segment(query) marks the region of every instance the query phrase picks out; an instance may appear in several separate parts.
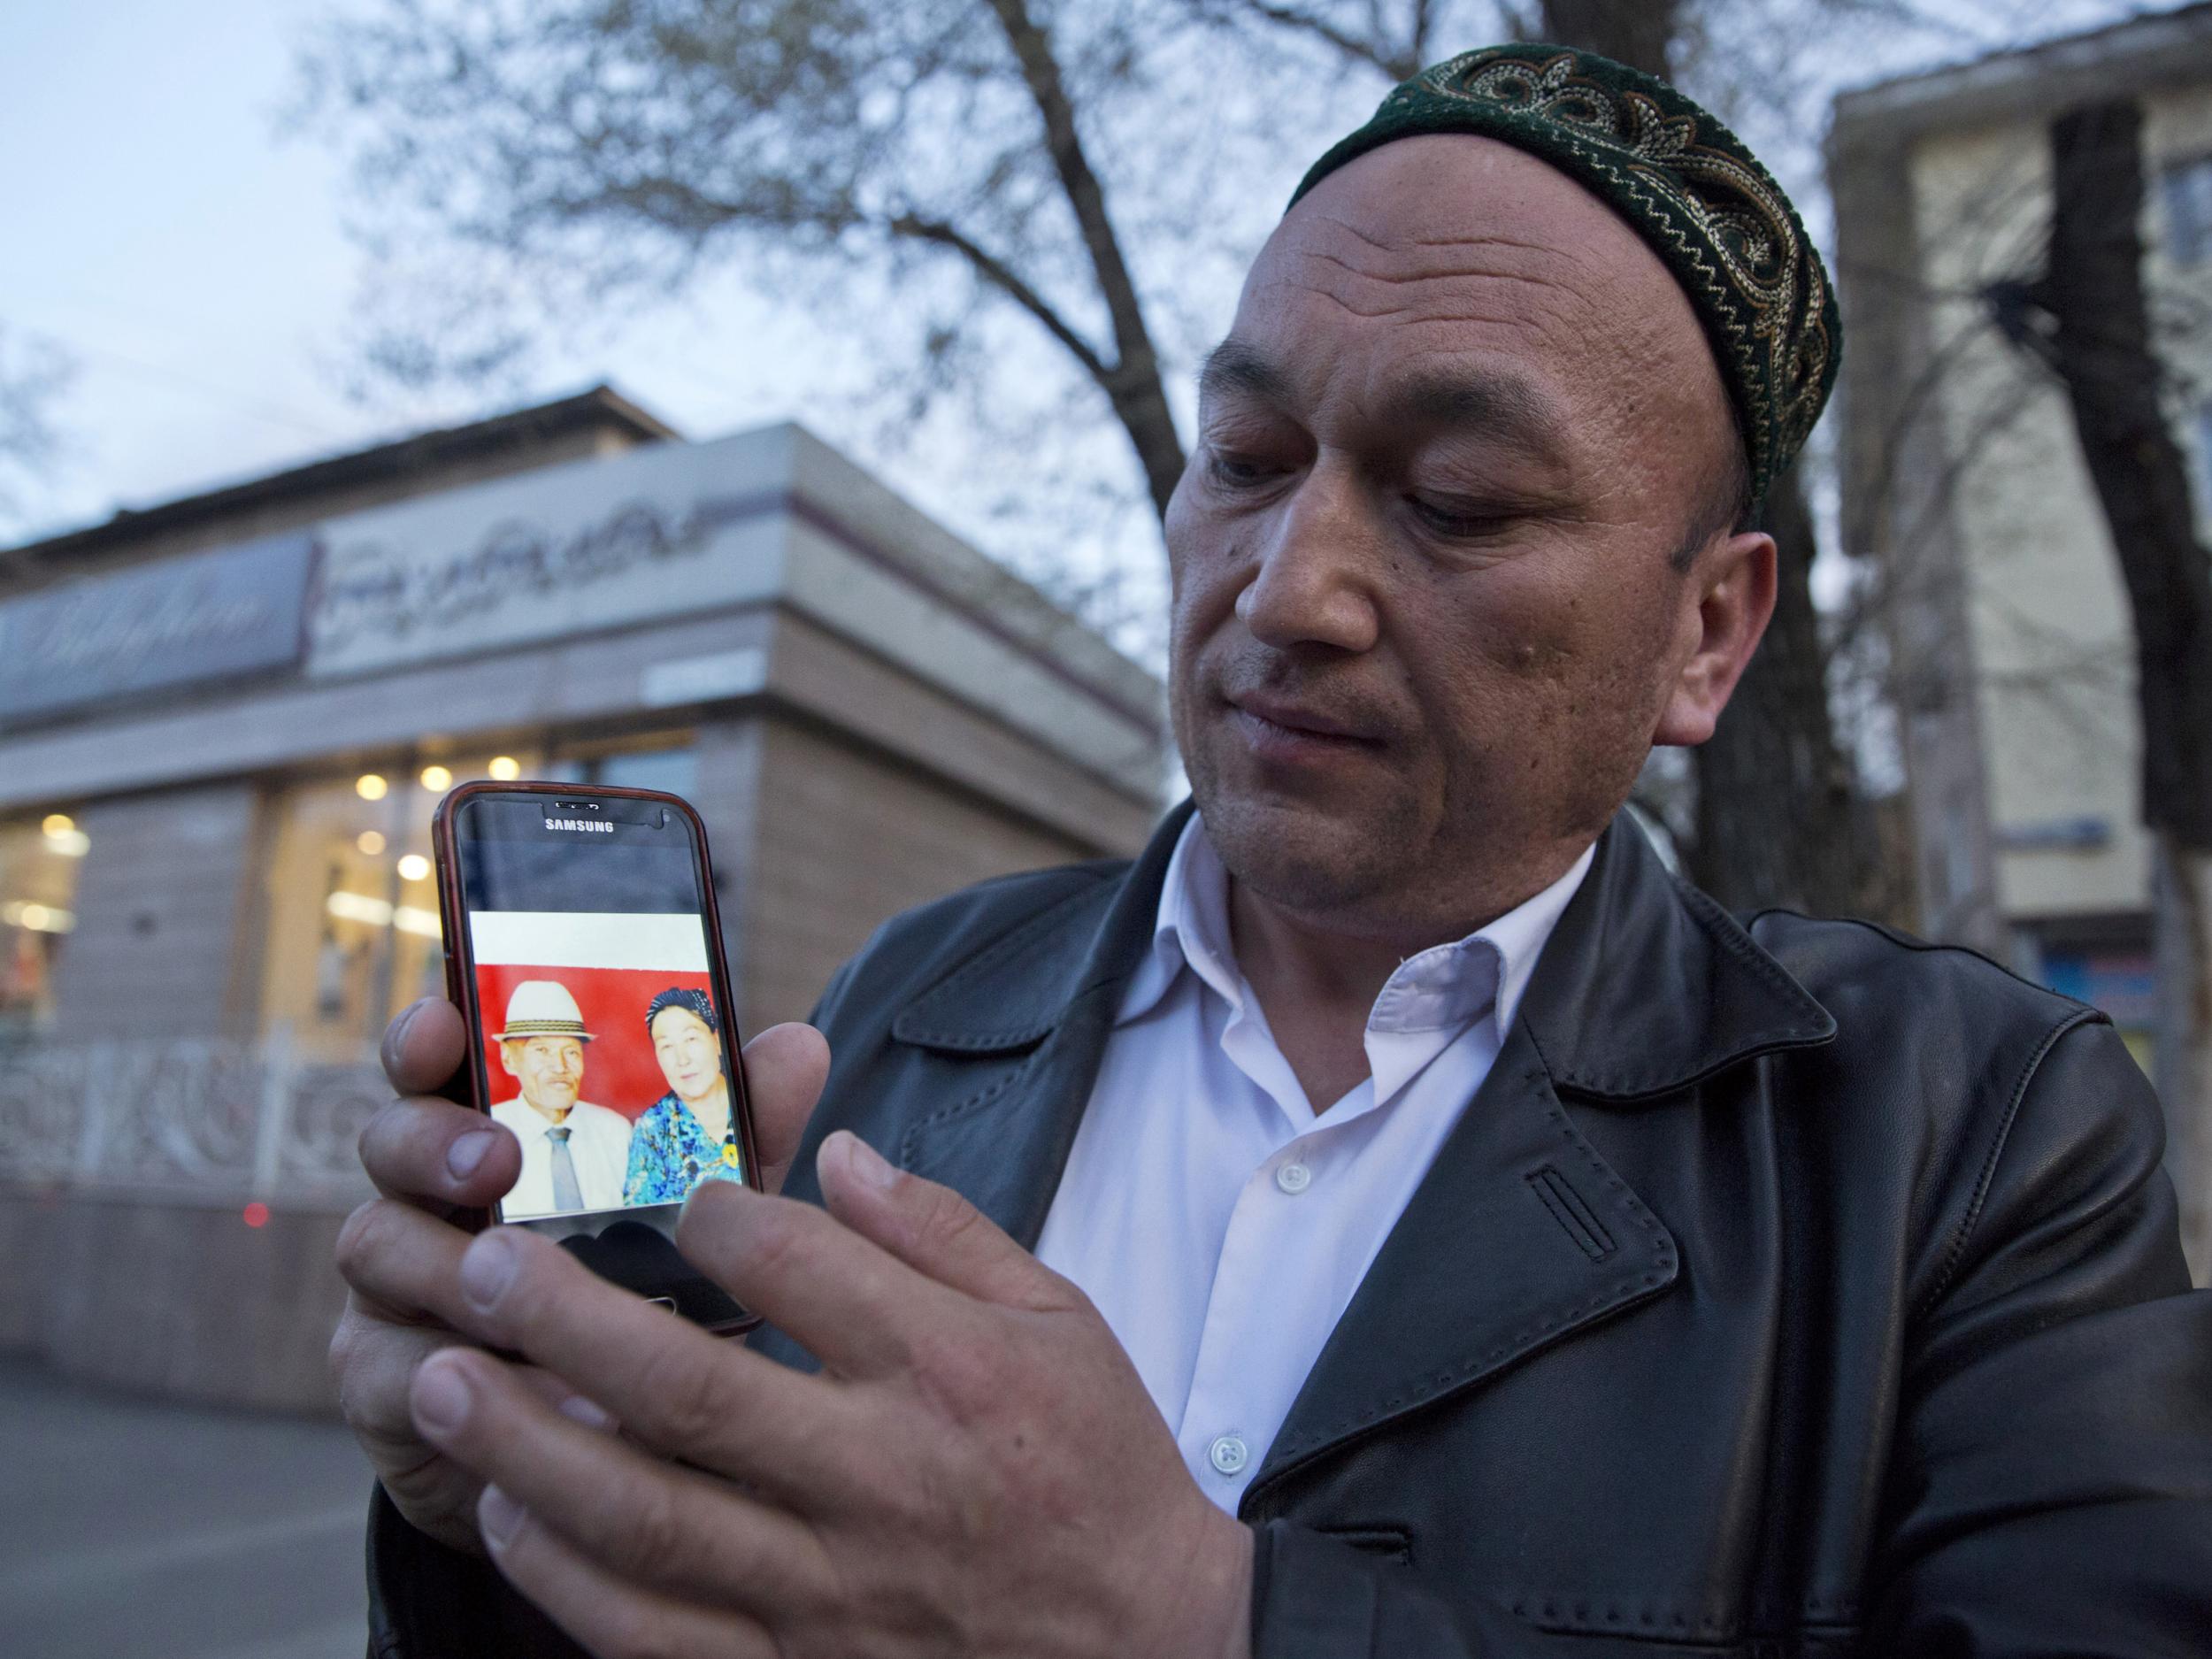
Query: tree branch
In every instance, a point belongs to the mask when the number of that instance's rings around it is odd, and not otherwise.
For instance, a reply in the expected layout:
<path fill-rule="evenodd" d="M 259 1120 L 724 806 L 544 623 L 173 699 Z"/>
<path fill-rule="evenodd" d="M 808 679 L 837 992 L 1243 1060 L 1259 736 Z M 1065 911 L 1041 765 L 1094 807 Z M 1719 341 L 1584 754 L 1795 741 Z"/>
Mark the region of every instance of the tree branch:
<path fill-rule="evenodd" d="M 979 277 L 1001 291 L 1038 321 L 1110 396 L 1113 370 L 1046 298 L 1008 265 L 951 224 L 909 214 L 891 219 L 888 227 L 894 235 L 944 247 L 961 254 Z"/>
<path fill-rule="evenodd" d="M 1427 36 L 1432 25 L 1432 0 L 1416 0 L 1410 38 L 1403 49 L 1394 48 L 1382 40 L 1380 31 L 1365 39 L 1303 8 L 1271 0 L 1229 0 L 1229 9 L 1256 19 L 1313 37 L 1355 63 L 1379 70 L 1394 82 L 1409 78 L 1424 66 Z"/>
<path fill-rule="evenodd" d="M 1032 16 L 1026 0 L 988 0 L 1003 27 L 1044 125 L 1047 150 L 1077 223 L 1115 336 L 1117 360 L 1100 379 L 1136 450 L 1156 509 L 1163 516 L 1186 460 L 1141 300 L 1098 180 L 1081 143 L 1075 111 L 1046 33 Z"/>

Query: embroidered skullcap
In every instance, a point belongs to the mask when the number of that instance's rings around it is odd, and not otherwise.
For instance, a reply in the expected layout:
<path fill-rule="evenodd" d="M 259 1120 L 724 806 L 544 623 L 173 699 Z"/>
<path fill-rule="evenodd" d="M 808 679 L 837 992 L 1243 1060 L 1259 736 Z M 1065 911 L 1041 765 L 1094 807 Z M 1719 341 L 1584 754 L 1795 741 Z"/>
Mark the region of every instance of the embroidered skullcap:
<path fill-rule="evenodd" d="M 1394 88 L 1367 123 L 1330 149 L 1304 176 L 1290 205 L 1344 164 L 1398 137 L 1459 132 L 1489 137 L 1536 156 L 1587 187 L 1641 234 L 1686 290 L 1705 330 L 1740 424 L 1755 503 L 1801 449 L 1827 399 L 1840 362 L 1840 321 L 1829 277 L 1791 202 L 1746 146 L 1717 119 L 1663 81 L 1593 53 L 1534 42 L 1482 48 L 1432 66 Z"/>
<path fill-rule="evenodd" d="M 682 1008 L 695 1015 L 715 1034 L 719 1035 L 718 1021 L 710 999 L 704 992 L 693 988 L 671 987 L 658 993 L 651 1000 L 646 1011 L 645 1021 L 649 1033 L 654 1021 L 659 1014 L 672 1007 Z"/>

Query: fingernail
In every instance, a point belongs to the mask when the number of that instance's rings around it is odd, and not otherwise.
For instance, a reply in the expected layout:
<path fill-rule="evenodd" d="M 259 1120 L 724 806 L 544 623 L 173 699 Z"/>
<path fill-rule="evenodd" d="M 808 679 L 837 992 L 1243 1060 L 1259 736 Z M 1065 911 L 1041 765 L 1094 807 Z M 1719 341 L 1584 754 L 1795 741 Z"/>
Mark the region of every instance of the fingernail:
<path fill-rule="evenodd" d="M 460 1265 L 459 1280 L 465 1294 L 477 1307 L 488 1310 L 495 1304 L 511 1284 L 520 1262 L 513 1242 L 503 1231 L 495 1229 L 481 1235 L 468 1247 Z"/>
<path fill-rule="evenodd" d="M 866 1142 L 856 1134 L 841 1131 L 838 1133 L 848 1144 L 845 1156 L 850 1173 L 877 1187 L 887 1189 L 896 1182 L 900 1172 Z"/>
<path fill-rule="evenodd" d="M 473 1173 L 491 1148 L 495 1137 L 491 1130 L 475 1130 L 464 1134 L 452 1142 L 445 1157 L 450 1175 L 457 1181 L 465 1180 Z"/>
<path fill-rule="evenodd" d="M 418 1369 L 411 1391 L 411 1403 L 415 1417 L 425 1429 L 440 1432 L 457 1431 L 466 1418 L 471 1404 L 470 1388 L 453 1365 L 434 1356 Z"/>
<path fill-rule="evenodd" d="M 386 1032 L 381 1046 L 381 1061 L 388 1071 L 397 1068 L 403 1056 L 407 1033 L 427 999 L 419 999 L 403 1010 Z"/>
<path fill-rule="evenodd" d="M 498 1548 L 510 1542 L 527 1516 L 524 1508 L 495 1485 L 487 1485 L 479 1502 L 479 1530 L 488 1545 Z"/>
<path fill-rule="evenodd" d="M 596 1430 L 611 1429 L 615 1425 L 615 1418 L 595 1402 L 580 1394 L 573 1394 L 562 1401 L 557 1408 L 563 1415 L 585 1426 Z"/>

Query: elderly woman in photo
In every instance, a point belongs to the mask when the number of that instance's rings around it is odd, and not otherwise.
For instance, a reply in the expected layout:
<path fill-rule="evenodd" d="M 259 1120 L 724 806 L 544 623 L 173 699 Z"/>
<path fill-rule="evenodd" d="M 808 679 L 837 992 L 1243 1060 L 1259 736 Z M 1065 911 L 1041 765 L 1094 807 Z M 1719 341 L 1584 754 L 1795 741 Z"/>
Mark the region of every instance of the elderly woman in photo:
<path fill-rule="evenodd" d="M 657 994 L 648 1005 L 645 1020 L 669 1090 L 638 1118 L 633 1133 L 623 1197 L 626 1206 L 681 1202 L 703 1179 L 742 1179 L 742 1161 L 719 1038 L 719 1021 L 710 997 L 699 990 L 672 987 Z"/>

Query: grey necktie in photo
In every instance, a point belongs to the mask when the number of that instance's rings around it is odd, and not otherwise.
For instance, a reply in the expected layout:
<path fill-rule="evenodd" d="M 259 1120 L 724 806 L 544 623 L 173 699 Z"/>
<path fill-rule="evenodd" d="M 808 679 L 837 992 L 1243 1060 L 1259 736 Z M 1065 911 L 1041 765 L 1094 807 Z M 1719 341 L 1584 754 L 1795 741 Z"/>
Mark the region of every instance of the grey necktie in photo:
<path fill-rule="evenodd" d="M 575 1211 L 583 1210 L 584 1205 L 569 1143 L 571 1126 L 564 1125 L 549 1128 L 546 1133 L 552 1143 L 551 1174 L 554 1210 L 558 1211 Z"/>

